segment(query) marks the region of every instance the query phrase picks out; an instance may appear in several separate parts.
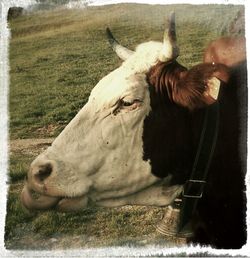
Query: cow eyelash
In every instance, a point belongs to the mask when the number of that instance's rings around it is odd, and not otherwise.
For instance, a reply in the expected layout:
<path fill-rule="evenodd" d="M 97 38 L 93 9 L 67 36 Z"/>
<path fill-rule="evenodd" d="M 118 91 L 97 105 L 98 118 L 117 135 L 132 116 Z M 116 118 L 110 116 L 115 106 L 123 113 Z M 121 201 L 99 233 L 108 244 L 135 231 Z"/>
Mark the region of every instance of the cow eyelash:
<path fill-rule="evenodd" d="M 134 104 L 135 101 L 130 102 L 122 100 L 120 100 L 120 105 L 122 106 L 126 106 L 124 107 L 129 106 L 130 106 Z"/>
<path fill-rule="evenodd" d="M 132 110 L 137 108 L 137 106 L 143 101 L 141 101 L 137 99 L 133 100 L 130 102 L 131 101 L 126 101 L 122 99 L 120 99 L 117 103 L 115 108 L 112 113 L 113 115 L 117 115 L 122 109 L 127 109 L 125 108 L 129 109 L 130 108 Z"/>
<path fill-rule="evenodd" d="M 142 101 L 138 99 L 135 99 L 130 101 L 126 101 L 122 99 L 121 98 L 119 105 L 121 107 L 130 107 L 131 106 L 140 104 Z"/>

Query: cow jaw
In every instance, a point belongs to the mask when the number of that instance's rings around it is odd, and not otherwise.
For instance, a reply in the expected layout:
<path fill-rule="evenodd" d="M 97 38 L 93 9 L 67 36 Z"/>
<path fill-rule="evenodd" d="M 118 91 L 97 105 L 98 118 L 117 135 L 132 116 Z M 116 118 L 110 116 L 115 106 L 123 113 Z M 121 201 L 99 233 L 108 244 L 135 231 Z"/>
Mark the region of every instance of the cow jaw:
<path fill-rule="evenodd" d="M 146 188 L 136 193 L 129 195 L 121 197 L 114 198 L 114 197 L 103 199 L 96 201 L 95 194 L 91 195 L 91 193 L 87 198 L 86 196 L 73 198 L 67 198 L 61 199 L 58 203 L 55 208 L 59 211 L 68 212 L 74 211 L 78 211 L 86 207 L 89 199 L 93 202 L 98 206 L 105 207 L 117 207 L 127 205 L 134 205 L 157 206 L 166 206 L 172 203 L 176 197 L 180 195 L 184 188 L 180 185 L 176 185 L 170 186 L 169 184 L 171 177 L 171 175 L 162 182 L 158 182 L 153 185 Z"/>
<path fill-rule="evenodd" d="M 22 202 L 24 207 L 30 210 L 45 210 L 49 209 L 54 208 L 58 211 L 63 212 L 73 212 L 81 210 L 85 208 L 88 203 L 88 199 L 94 201 L 97 206 L 106 207 L 117 207 L 125 205 L 135 205 L 158 206 L 166 206 L 172 203 L 175 198 L 179 196 L 183 189 L 182 185 L 176 185 L 170 186 L 169 183 L 172 176 L 166 177 L 166 179 L 136 193 L 127 196 L 115 198 L 113 197 L 96 201 L 95 196 L 93 195 L 87 196 L 83 196 L 72 198 L 61 198 L 45 196 L 41 196 L 36 199 L 32 196 L 32 192 L 26 184 L 22 192 L 21 197 Z"/>
<path fill-rule="evenodd" d="M 104 199 L 100 201 L 96 202 L 98 206 L 109 207 L 116 207 L 126 205 L 134 205 L 155 206 L 166 206 L 172 203 L 175 199 L 175 198 L 179 196 L 183 190 L 183 187 L 180 185 L 175 185 L 171 186 L 167 183 L 168 184 L 164 184 L 158 182 L 152 186 L 149 187 L 137 193 L 119 198 L 116 198 Z"/>

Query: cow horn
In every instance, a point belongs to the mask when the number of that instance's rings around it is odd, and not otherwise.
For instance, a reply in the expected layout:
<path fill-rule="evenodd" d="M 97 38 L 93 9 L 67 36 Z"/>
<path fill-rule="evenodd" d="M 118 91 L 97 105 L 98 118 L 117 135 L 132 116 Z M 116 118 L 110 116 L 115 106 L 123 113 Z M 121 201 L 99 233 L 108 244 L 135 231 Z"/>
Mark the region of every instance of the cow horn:
<path fill-rule="evenodd" d="M 177 45 L 175 25 L 175 14 L 173 11 L 170 15 L 170 16 L 167 23 L 167 27 L 164 33 L 163 44 L 163 48 L 159 59 L 164 62 L 175 59 L 178 57 L 179 53 L 179 49 Z"/>
<path fill-rule="evenodd" d="M 26 183 L 21 194 L 21 201 L 24 207 L 28 209 L 29 210 L 46 210 L 52 207 L 53 207 L 59 202 L 60 198 L 58 197 L 56 197 L 42 196 L 37 199 L 35 199 L 32 197 L 31 190 Z"/>
<path fill-rule="evenodd" d="M 120 58 L 125 61 L 128 58 L 133 54 L 134 54 L 134 51 L 130 50 L 127 48 L 121 45 L 120 44 L 114 37 L 109 28 L 107 28 L 106 31 L 107 37 L 110 44 L 113 50 L 115 51 L 119 58 Z"/>

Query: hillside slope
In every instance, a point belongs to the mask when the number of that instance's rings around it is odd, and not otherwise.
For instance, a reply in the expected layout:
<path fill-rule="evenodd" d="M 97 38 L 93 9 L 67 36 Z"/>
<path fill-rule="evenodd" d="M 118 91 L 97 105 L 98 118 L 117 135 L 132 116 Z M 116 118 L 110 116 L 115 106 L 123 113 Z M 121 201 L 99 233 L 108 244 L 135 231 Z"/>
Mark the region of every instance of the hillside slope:
<path fill-rule="evenodd" d="M 24 15 L 10 21 L 12 36 L 10 43 L 10 102 L 10 138 L 55 137 L 86 102 L 90 91 L 100 79 L 115 68 L 121 63 L 111 50 L 106 40 L 105 29 L 108 25 L 121 43 L 133 49 L 137 44 L 151 40 L 162 40 L 164 25 L 167 16 L 173 9 L 176 13 L 177 31 L 178 42 L 181 50 L 179 60 L 185 65 L 190 66 L 201 62 L 203 50 L 209 41 L 227 32 L 228 26 L 242 6 L 222 5 L 168 5 L 164 6 L 158 5 L 119 4 L 113 5 L 73 10 L 58 9 L 51 11 L 41 11 Z"/>

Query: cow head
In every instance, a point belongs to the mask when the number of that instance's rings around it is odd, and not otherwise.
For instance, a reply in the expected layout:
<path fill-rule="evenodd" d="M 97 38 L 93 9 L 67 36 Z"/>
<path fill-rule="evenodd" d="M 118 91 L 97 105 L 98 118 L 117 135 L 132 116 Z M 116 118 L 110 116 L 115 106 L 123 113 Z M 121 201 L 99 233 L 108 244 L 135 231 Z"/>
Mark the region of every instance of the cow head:
<path fill-rule="evenodd" d="M 218 65 L 200 65 L 188 70 L 176 61 L 179 51 L 176 42 L 174 14 L 171 14 L 164 36 L 163 43 L 153 41 L 141 44 L 133 51 L 126 49 L 115 40 L 110 32 L 110 41 L 115 51 L 124 61 L 121 66 L 100 80 L 92 91 L 87 103 L 66 127 L 49 148 L 32 162 L 21 197 L 22 203 L 29 209 L 47 209 L 55 206 L 60 210 L 75 210 L 85 207 L 90 200 L 101 206 L 115 206 L 127 204 L 156 205 L 169 205 L 182 190 L 182 184 L 171 185 L 170 180 L 177 170 L 176 163 L 186 166 L 189 142 L 189 122 L 188 117 L 191 110 L 204 107 L 216 101 L 221 80 L 226 80 L 227 74 L 224 68 Z M 32 191 L 41 194 L 39 198 L 33 197 Z M 160 144 L 164 144 L 164 151 L 158 152 Z"/>

